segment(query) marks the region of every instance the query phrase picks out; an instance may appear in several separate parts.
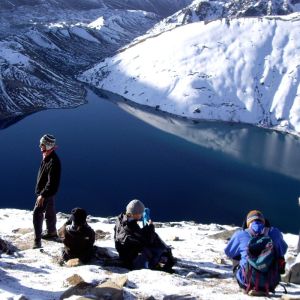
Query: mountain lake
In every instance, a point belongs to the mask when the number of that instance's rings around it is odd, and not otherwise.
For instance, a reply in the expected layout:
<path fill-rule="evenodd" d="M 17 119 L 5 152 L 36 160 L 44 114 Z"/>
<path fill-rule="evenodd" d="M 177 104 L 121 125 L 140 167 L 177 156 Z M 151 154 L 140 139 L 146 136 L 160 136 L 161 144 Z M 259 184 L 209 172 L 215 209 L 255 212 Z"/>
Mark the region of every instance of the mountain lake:
<path fill-rule="evenodd" d="M 34 188 L 41 157 L 39 146 L 39 138 L 45 133 L 53 134 L 57 139 L 58 147 L 57 151 L 62 163 L 62 176 L 60 188 L 56 200 L 57 211 L 69 213 L 72 208 L 77 206 L 84 207 L 90 215 L 106 217 L 114 216 L 123 211 L 130 200 L 137 198 L 143 201 L 146 207 L 151 208 L 151 218 L 155 221 L 194 221 L 202 223 L 234 224 L 240 226 L 247 212 L 252 209 L 260 209 L 273 225 L 278 227 L 284 232 L 298 233 L 300 210 L 298 199 L 300 195 L 300 139 L 294 136 L 252 126 L 215 122 L 195 122 L 160 112 L 154 109 L 132 104 L 119 97 L 99 92 L 88 91 L 87 98 L 88 104 L 72 109 L 57 109 L 47 110 L 32 114 L 0 131 L 1 154 L 0 159 L 1 171 L 0 190 L 1 208 L 16 208 L 32 210 L 35 202 Z"/>

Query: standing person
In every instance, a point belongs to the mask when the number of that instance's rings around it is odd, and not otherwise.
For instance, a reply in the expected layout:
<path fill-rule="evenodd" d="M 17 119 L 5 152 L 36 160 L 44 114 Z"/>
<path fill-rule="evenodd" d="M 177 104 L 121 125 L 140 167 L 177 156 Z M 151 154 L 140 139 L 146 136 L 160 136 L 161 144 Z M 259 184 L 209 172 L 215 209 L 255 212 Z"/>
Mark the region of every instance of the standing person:
<path fill-rule="evenodd" d="M 276 228 L 271 226 L 268 220 L 266 220 L 261 212 L 257 210 L 253 210 L 248 213 L 242 229 L 234 233 L 225 249 L 225 254 L 234 261 L 234 274 L 240 287 L 249 295 L 256 296 L 267 296 L 269 292 L 274 292 L 276 287 L 279 283 L 280 279 L 280 274 L 283 274 L 285 266 L 284 256 L 287 250 L 287 245 L 283 238 L 282 233 Z"/>
<path fill-rule="evenodd" d="M 48 239 L 57 237 L 56 224 L 55 196 L 58 190 L 61 176 L 61 163 L 55 151 L 56 147 L 56 140 L 54 136 L 46 133 L 40 140 L 40 147 L 42 154 L 42 161 L 38 172 L 35 192 L 37 197 L 33 213 L 33 223 L 35 236 L 34 241 L 33 248 L 41 248 L 41 238 Z M 46 220 L 46 227 L 47 229 L 43 234 L 42 231 L 44 216 Z"/>
<path fill-rule="evenodd" d="M 120 258 L 127 267 L 131 269 L 157 269 L 168 272 L 172 272 L 172 267 L 175 262 L 170 248 L 162 241 L 155 231 L 154 225 L 150 219 L 145 222 L 145 226 L 141 228 L 138 223 L 142 218 L 145 210 L 145 206 L 140 200 L 134 199 L 127 204 L 126 212 L 119 215 L 116 221 L 114 236 L 115 246 Z"/>

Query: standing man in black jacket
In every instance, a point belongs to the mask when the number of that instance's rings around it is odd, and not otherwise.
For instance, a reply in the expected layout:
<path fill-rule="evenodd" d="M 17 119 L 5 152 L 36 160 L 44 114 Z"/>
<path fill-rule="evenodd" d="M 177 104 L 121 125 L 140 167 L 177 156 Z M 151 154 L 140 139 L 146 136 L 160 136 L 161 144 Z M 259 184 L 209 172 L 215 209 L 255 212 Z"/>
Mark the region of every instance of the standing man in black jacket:
<path fill-rule="evenodd" d="M 56 224 L 55 195 L 57 193 L 59 186 L 61 174 L 61 166 L 59 158 L 55 152 L 56 146 L 56 140 L 54 136 L 46 133 L 40 140 L 40 147 L 43 158 L 38 172 L 35 192 L 37 197 L 33 213 L 33 221 L 35 237 L 34 241 L 33 248 L 41 248 L 41 238 L 48 239 L 57 237 Z M 44 215 L 45 215 L 47 231 L 42 233 Z"/>

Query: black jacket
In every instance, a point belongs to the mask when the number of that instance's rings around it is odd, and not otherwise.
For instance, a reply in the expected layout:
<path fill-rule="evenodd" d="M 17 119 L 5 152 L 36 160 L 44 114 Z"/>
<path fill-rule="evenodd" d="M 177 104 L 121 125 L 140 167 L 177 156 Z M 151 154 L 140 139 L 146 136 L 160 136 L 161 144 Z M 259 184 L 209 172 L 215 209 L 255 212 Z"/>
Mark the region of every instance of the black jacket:
<path fill-rule="evenodd" d="M 117 217 L 116 224 L 114 230 L 114 237 L 116 250 L 118 251 L 120 257 L 126 264 L 130 265 L 136 256 L 141 252 L 144 247 L 151 247 L 156 237 L 155 230 L 153 224 L 147 225 L 141 229 L 135 220 L 128 221 L 126 214 L 121 214 Z"/>
<path fill-rule="evenodd" d="M 59 229 L 58 233 L 62 240 L 64 244 L 64 250 L 66 254 L 67 259 L 75 258 L 79 258 L 82 262 L 86 262 L 92 258 L 93 254 L 93 245 L 95 241 L 95 233 L 93 229 L 87 224 L 81 226 L 69 225 L 66 223 Z"/>
<path fill-rule="evenodd" d="M 61 174 L 61 167 L 60 160 L 54 150 L 51 154 L 44 159 L 42 161 L 38 172 L 36 185 L 35 190 L 36 195 L 38 196 L 40 195 L 44 197 L 49 197 L 53 196 L 57 193 L 59 186 Z"/>

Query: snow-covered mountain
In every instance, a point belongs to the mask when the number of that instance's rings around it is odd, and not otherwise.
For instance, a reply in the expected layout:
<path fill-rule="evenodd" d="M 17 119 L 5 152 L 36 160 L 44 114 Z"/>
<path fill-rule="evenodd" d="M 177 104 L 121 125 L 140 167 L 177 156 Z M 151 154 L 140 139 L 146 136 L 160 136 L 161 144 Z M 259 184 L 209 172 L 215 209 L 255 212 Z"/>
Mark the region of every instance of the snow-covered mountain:
<path fill-rule="evenodd" d="M 256 18 L 240 18 L 216 20 L 208 23 L 198 22 L 185 25 L 166 32 L 152 38 L 145 39 L 121 52 L 112 58 L 108 58 L 83 74 L 80 79 L 96 87 L 116 93 L 138 103 L 148 105 L 178 115 L 195 119 L 215 120 L 255 124 L 261 126 L 274 128 L 300 134 L 300 86 L 299 82 L 300 72 L 300 13 L 295 13 L 287 16 L 271 16 Z"/>
<path fill-rule="evenodd" d="M 114 54 L 118 49 L 144 33 L 165 16 L 173 13 L 191 2 L 187 0 L 182 1 L 156 0 L 141 1 L 93 0 L 85 1 L 81 0 L 71 1 L 54 0 L 50 1 L 38 0 L 6 0 L 1 2 L 0 19 L 0 113 L 1 128 L 6 125 L 8 119 L 45 108 L 52 108 L 76 106 L 83 103 L 85 98 L 85 91 L 82 85 L 73 76 L 79 72 L 91 66 L 97 61 Z M 154 13 L 160 11 L 161 15 Z"/>
<path fill-rule="evenodd" d="M 154 35 L 188 23 L 203 21 L 207 22 L 223 18 L 250 17 L 258 17 L 270 15 L 286 15 L 291 13 L 300 11 L 300 0 L 225 0 L 194 0 L 190 5 L 177 12 L 173 15 L 166 18 L 154 26 L 154 28 L 149 31 L 148 35 Z"/>
<path fill-rule="evenodd" d="M 88 216 L 89 225 L 96 231 L 96 245 L 100 251 L 101 256 L 88 264 L 71 267 L 58 265 L 58 261 L 61 254 L 62 244 L 54 241 L 43 241 L 43 250 L 31 249 L 33 239 L 32 212 L 12 209 L 1 209 L 0 228 L 1 246 L 6 246 L 9 254 L 1 253 L 0 270 L 0 300 L 49 300 L 68 299 L 72 300 L 87 299 L 120 299 L 131 300 L 135 299 L 180 300 L 194 300 L 198 299 L 211 300 L 244 300 L 253 298 L 242 293 L 232 275 L 232 263 L 224 256 L 224 249 L 228 239 L 238 227 L 213 224 L 199 224 L 192 222 L 155 223 L 156 231 L 168 245 L 172 246 L 173 255 L 178 259 L 174 267 L 175 274 L 170 274 L 158 271 L 144 270 L 131 271 L 114 264 L 114 259 L 117 255 L 114 245 L 113 236 L 114 218 L 103 218 Z M 299 259 L 296 255 L 297 235 L 284 234 L 284 238 L 289 247 L 286 256 L 288 266 Z M 299 299 L 299 285 L 293 284 L 284 284 L 288 290 L 290 298 L 284 295 L 281 285 L 276 290 L 276 294 L 265 299 L 292 299 Z M 58 212 L 58 228 L 67 220 L 67 215 Z"/>

